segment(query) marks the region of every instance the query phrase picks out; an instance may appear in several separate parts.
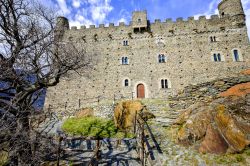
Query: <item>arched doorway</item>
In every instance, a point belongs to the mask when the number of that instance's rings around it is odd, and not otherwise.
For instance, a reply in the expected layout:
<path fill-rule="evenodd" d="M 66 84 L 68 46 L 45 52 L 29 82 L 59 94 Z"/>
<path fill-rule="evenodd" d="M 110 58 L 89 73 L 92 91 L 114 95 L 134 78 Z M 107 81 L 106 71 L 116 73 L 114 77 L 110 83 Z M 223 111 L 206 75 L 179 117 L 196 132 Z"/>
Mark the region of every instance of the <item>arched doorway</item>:
<path fill-rule="evenodd" d="M 137 98 L 141 98 L 141 99 L 145 98 L 145 88 L 143 84 L 138 84 L 137 87 Z"/>

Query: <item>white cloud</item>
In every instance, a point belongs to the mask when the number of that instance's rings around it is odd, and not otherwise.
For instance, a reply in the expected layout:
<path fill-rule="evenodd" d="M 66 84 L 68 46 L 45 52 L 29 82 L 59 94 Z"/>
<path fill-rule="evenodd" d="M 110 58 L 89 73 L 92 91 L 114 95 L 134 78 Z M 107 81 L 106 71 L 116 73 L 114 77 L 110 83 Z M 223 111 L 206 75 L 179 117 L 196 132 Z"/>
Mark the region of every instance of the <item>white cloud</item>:
<path fill-rule="evenodd" d="M 212 0 L 209 5 L 209 6 L 208 10 L 203 13 L 198 14 L 194 15 L 194 18 L 197 19 L 200 17 L 198 16 L 206 16 L 206 18 L 210 18 L 210 16 L 214 14 L 218 14 L 219 13 L 217 8 L 217 4 L 222 0 Z"/>
<path fill-rule="evenodd" d="M 66 0 L 57 0 L 57 2 L 60 8 L 64 15 L 70 14 L 71 11 L 70 10 L 67 6 Z"/>
<path fill-rule="evenodd" d="M 82 5 L 81 4 L 80 0 L 73 0 L 72 2 L 72 6 L 76 8 L 78 8 Z"/>
<path fill-rule="evenodd" d="M 111 1 L 112 0 L 89 0 L 89 1 L 92 5 L 90 9 L 91 14 L 93 21 L 99 23 L 103 23 L 107 16 L 113 9 L 114 8 L 110 5 Z"/>
<path fill-rule="evenodd" d="M 248 30 L 248 35 L 250 39 L 250 0 L 242 0 L 243 7 L 245 12 L 246 18 L 246 23 Z"/>

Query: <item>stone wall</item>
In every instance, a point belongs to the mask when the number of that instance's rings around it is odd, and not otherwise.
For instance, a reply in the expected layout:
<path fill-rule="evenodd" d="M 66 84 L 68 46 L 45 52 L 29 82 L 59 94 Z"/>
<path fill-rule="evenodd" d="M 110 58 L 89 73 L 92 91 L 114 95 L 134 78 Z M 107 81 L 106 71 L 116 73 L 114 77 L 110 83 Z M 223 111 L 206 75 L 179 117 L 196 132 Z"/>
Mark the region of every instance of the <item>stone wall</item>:
<path fill-rule="evenodd" d="M 169 95 L 176 94 L 181 89 L 191 84 L 197 84 L 210 81 L 218 78 L 231 76 L 236 73 L 250 66 L 250 53 L 249 41 L 245 24 L 244 15 L 227 16 L 221 17 L 216 15 L 207 20 L 203 15 L 196 21 L 192 16 L 185 22 L 181 17 L 174 22 L 170 18 L 163 22 L 159 20 L 149 24 L 146 31 L 142 33 L 134 33 L 132 24 L 128 25 L 121 23 L 117 26 L 111 23 L 108 28 L 101 24 L 97 29 L 93 26 L 87 29 L 84 25 L 80 30 L 75 27 L 64 31 L 62 38 L 63 42 L 71 42 L 77 45 L 79 44 L 86 49 L 86 54 L 97 56 L 98 62 L 94 69 L 88 73 L 89 77 L 80 76 L 75 73 L 71 73 L 68 77 L 63 79 L 57 86 L 48 89 L 45 105 L 46 109 L 50 105 L 54 106 L 55 110 L 65 109 L 65 102 L 69 108 L 79 108 L 79 100 L 86 101 L 90 98 L 95 100 L 99 97 L 111 100 L 115 97 L 122 98 L 136 98 L 137 88 L 138 83 L 145 85 L 145 98 L 168 98 Z M 222 62 L 214 62 L 212 58 L 214 53 L 220 53 L 222 57 Z M 233 55 L 233 49 L 238 49 L 241 61 L 235 62 Z M 168 89 L 161 89 L 161 79 L 168 79 L 169 85 Z M 166 63 L 158 63 L 158 54 L 164 54 L 166 57 Z M 130 63 L 126 65 L 121 65 L 122 57 L 128 57 Z M 129 80 L 129 86 L 125 88 L 124 83 L 125 78 Z M 217 41 L 211 42 L 211 37 L 215 37 Z M 128 41 L 128 45 L 124 46 L 122 41 Z"/>

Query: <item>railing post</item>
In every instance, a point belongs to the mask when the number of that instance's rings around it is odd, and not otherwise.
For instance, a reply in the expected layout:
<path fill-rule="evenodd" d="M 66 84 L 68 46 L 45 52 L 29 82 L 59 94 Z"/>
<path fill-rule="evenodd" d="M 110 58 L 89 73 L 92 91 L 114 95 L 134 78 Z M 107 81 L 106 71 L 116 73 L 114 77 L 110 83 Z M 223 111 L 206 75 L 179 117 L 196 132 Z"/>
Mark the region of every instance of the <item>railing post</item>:
<path fill-rule="evenodd" d="M 57 157 L 57 166 L 61 165 L 60 164 L 60 160 L 61 146 L 61 142 L 63 138 L 60 136 L 59 139 L 58 144 Z"/>
<path fill-rule="evenodd" d="M 145 165 L 144 160 L 145 156 L 144 155 L 144 150 L 145 152 L 144 147 L 144 125 L 142 122 L 141 127 L 141 162 L 142 166 L 144 166 Z"/>
<path fill-rule="evenodd" d="M 137 113 L 135 114 L 134 125 L 134 134 L 136 134 L 136 130 L 137 120 Z"/>

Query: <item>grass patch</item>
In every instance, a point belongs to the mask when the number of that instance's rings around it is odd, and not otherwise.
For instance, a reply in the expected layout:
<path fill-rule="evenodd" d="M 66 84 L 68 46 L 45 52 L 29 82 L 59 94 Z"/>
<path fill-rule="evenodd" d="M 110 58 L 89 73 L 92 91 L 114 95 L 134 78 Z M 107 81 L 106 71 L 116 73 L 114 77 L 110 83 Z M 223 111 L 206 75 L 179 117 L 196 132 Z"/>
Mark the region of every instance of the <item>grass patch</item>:
<path fill-rule="evenodd" d="M 219 164 L 226 164 L 241 163 L 245 163 L 246 161 L 245 157 L 241 154 L 225 154 L 227 155 L 216 156 L 215 159 L 216 163 Z"/>
<path fill-rule="evenodd" d="M 1 151 L 0 154 L 0 166 L 4 166 L 8 161 L 8 153 L 6 152 Z"/>
<path fill-rule="evenodd" d="M 124 133 L 116 128 L 113 121 L 101 118 L 95 117 L 85 117 L 83 118 L 70 118 L 65 121 L 62 127 L 63 131 L 69 134 L 74 135 L 81 135 L 90 137 L 109 138 L 133 138 L 134 136 L 133 134 L 129 133 Z"/>

